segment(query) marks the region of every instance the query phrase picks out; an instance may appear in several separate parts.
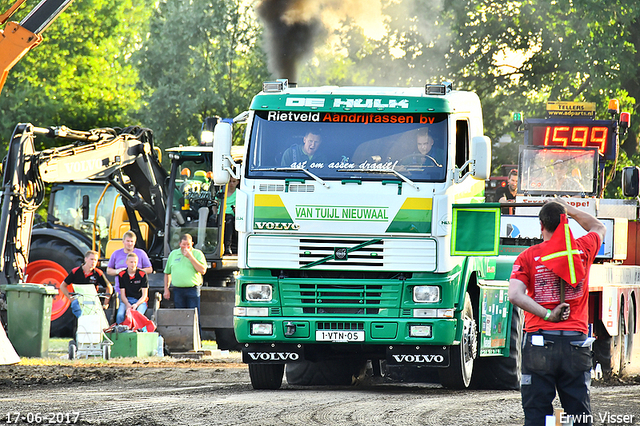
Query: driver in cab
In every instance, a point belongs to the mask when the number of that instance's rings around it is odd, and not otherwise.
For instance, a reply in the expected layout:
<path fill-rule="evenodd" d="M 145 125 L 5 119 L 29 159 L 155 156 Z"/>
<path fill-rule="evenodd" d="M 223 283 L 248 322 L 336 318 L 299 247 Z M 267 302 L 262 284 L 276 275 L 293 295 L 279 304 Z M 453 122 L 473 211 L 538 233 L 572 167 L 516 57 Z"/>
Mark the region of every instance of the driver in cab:
<path fill-rule="evenodd" d="M 281 163 L 281 167 L 300 167 L 299 165 L 305 162 L 309 163 L 312 162 L 323 162 L 321 155 L 317 155 L 317 152 L 322 143 L 322 139 L 319 133 L 315 133 L 310 131 L 304 136 L 302 144 L 294 144 L 285 150 L 282 156 Z"/>
<path fill-rule="evenodd" d="M 416 137 L 416 148 L 414 152 L 402 158 L 399 162 L 400 165 L 407 166 L 443 167 L 444 156 L 441 150 L 437 148 L 434 148 L 434 139 L 430 136 L 427 128 L 422 128 L 418 130 Z"/>

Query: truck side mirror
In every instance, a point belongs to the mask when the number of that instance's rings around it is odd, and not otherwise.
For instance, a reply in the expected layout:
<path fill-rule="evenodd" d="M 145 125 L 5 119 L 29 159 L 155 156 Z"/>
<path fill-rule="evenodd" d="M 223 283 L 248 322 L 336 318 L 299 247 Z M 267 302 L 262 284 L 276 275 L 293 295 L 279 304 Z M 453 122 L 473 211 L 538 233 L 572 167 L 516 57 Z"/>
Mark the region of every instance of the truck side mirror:
<path fill-rule="evenodd" d="M 637 197 L 640 192 L 640 168 L 636 166 L 628 166 L 623 168 L 622 177 L 622 192 L 625 197 Z"/>
<path fill-rule="evenodd" d="M 81 208 L 83 221 L 87 221 L 89 217 L 89 208 L 90 204 L 88 195 L 83 195 Z"/>
<path fill-rule="evenodd" d="M 491 146 L 490 139 L 485 136 L 477 136 L 472 138 L 471 151 L 471 159 L 475 164 L 472 170 L 472 174 L 476 179 L 485 180 L 490 176 L 491 160 Z"/>
<path fill-rule="evenodd" d="M 228 183 L 230 178 L 230 173 L 229 171 L 232 167 L 231 156 L 232 134 L 232 127 L 229 123 L 221 122 L 215 126 L 214 132 L 213 143 L 214 152 L 213 167 L 214 183 L 218 185 L 223 185 Z"/>

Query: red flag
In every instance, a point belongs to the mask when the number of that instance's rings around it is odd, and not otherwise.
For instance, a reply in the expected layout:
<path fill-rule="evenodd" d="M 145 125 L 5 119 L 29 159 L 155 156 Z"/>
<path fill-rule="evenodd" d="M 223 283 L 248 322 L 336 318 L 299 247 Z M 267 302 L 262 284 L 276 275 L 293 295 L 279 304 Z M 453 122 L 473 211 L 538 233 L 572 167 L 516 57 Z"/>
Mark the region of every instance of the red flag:
<path fill-rule="evenodd" d="M 562 213 L 560 223 L 550 239 L 544 246 L 540 259 L 543 264 L 561 278 L 574 287 L 585 278 L 585 269 L 580 256 L 582 251 L 578 249 L 570 229 L 566 215 Z"/>
<path fill-rule="evenodd" d="M 145 315 L 134 309 L 129 309 L 126 314 L 125 319 L 122 323 L 122 325 L 128 326 L 130 329 L 135 331 L 147 327 L 147 332 L 151 332 L 155 331 L 155 324 L 151 320 L 147 319 Z"/>

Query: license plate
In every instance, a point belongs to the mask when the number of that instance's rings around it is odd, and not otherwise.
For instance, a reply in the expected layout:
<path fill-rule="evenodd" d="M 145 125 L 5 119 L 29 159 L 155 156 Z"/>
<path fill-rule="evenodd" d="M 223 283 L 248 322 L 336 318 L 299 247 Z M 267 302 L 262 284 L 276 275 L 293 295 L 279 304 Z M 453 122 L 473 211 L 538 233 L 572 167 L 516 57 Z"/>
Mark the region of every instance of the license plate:
<path fill-rule="evenodd" d="M 344 331 L 316 330 L 316 341 L 348 342 L 359 342 L 365 340 L 365 335 L 364 331 Z"/>

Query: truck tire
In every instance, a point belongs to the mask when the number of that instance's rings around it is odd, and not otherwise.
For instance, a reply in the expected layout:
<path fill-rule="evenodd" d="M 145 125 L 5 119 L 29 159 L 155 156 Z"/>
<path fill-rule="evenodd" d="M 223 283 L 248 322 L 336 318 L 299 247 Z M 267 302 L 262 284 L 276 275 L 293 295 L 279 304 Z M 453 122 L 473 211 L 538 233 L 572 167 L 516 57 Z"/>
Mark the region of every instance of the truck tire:
<path fill-rule="evenodd" d="M 361 374 L 366 366 L 366 360 L 350 359 L 344 359 L 340 360 L 325 360 L 316 362 L 306 361 L 286 364 L 286 373 L 287 383 L 292 385 L 309 386 L 345 386 L 352 385 L 357 377 Z"/>
<path fill-rule="evenodd" d="M 473 307 L 468 292 L 465 297 L 465 302 L 462 314 L 463 324 L 462 338 L 460 344 L 455 346 L 451 346 L 451 350 L 450 367 L 439 370 L 439 376 L 441 384 L 446 388 L 455 389 L 466 389 L 470 383 L 474 368 L 474 361 L 477 355 L 478 339 L 477 327 L 473 312 Z"/>
<path fill-rule="evenodd" d="M 478 357 L 475 361 L 472 379 L 470 386 L 475 389 L 508 390 L 519 390 L 521 381 L 521 348 L 523 335 L 522 320 L 522 312 L 519 308 L 514 306 L 512 310 L 512 316 L 510 332 L 510 351 L 508 357 Z"/>
<path fill-rule="evenodd" d="M 620 374 L 622 348 L 623 326 L 623 315 L 621 314 L 618 321 L 618 335 L 612 336 L 608 333 L 600 320 L 596 321 L 596 334 L 598 338 L 593 344 L 594 359 L 595 363 L 600 363 L 604 378 L 607 379 Z M 623 307 L 621 303 L 620 312 L 623 312 Z"/>
<path fill-rule="evenodd" d="M 223 350 L 237 351 L 241 351 L 242 346 L 237 340 L 235 336 L 233 328 L 216 328 L 215 331 L 215 338 L 218 349 Z"/>
<path fill-rule="evenodd" d="M 635 319 L 635 307 L 633 303 L 630 302 L 628 318 L 625 323 L 624 318 L 623 319 L 622 330 L 628 330 L 621 338 L 621 343 L 620 350 L 621 348 L 620 361 L 620 376 L 625 375 L 627 365 L 631 364 L 633 351 L 633 343 Z"/>
<path fill-rule="evenodd" d="M 50 239 L 38 238 L 32 241 L 29 258 L 29 263 L 26 269 L 29 282 L 34 283 L 55 285 L 57 289 L 72 269 L 82 264 L 84 255 L 72 246 L 57 239 Z M 60 293 L 53 299 L 50 336 L 55 337 L 73 337 L 75 325 L 75 317 L 69 308 L 71 303 Z"/>
<path fill-rule="evenodd" d="M 285 364 L 260 364 L 250 363 L 248 366 L 252 388 L 257 389 L 276 390 L 281 387 Z"/>

